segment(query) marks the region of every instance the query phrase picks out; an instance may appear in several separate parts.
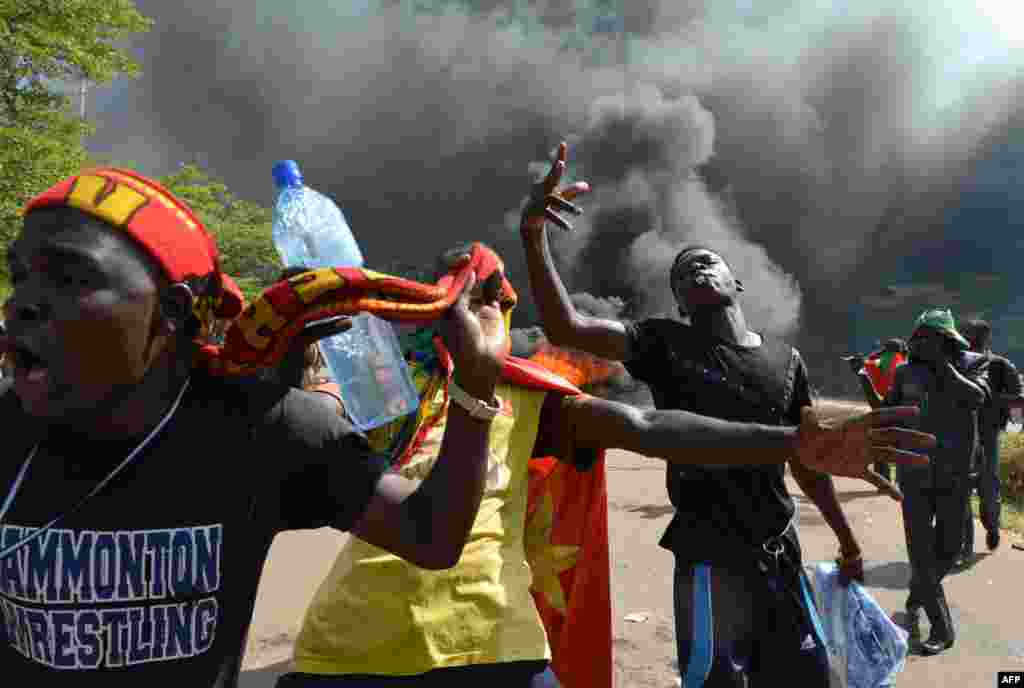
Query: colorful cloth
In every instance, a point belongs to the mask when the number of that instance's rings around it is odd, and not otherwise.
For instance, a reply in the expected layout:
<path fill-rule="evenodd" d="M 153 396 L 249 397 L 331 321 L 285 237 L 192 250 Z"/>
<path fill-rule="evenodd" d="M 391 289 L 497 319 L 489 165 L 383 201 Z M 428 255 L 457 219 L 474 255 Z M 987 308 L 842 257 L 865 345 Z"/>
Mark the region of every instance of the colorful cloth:
<path fill-rule="evenodd" d="M 275 367 L 290 348 L 292 339 L 310 322 L 334 316 L 370 312 L 386 320 L 422 323 L 438 320 L 456 300 L 471 272 L 483 279 L 503 266 L 496 254 L 481 244 L 474 244 L 471 254 L 435 285 L 428 285 L 360 268 L 323 268 L 304 273 L 270 286 L 232 322 L 226 333 L 224 347 L 204 346 L 200 353 L 215 374 L 247 374 L 264 367 Z M 501 301 L 507 315 L 516 303 L 516 293 L 505 279 Z"/>
<path fill-rule="evenodd" d="M 874 355 L 865 360 L 863 370 L 868 376 L 876 392 L 881 398 L 885 398 L 891 388 L 895 378 L 895 371 L 897 367 L 905 363 L 907 359 L 902 352 L 882 352 Z"/>

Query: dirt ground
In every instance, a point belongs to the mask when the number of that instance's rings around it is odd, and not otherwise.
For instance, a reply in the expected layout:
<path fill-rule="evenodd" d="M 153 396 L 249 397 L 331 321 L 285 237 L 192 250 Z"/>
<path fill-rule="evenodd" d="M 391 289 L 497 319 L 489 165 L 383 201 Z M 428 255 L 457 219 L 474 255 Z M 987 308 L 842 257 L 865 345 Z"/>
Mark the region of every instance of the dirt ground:
<path fill-rule="evenodd" d="M 665 494 L 662 463 L 625 452 L 610 452 L 608 462 L 610 541 L 612 555 L 613 647 L 617 688 L 672 688 L 678 685 L 671 603 L 672 556 L 656 544 L 672 513 Z M 1021 597 L 1024 552 L 1010 547 L 1017 540 L 1005 532 L 1003 545 L 994 554 L 984 551 L 984 531 L 976 521 L 976 561 L 970 569 L 951 577 L 945 585 L 959 633 L 955 648 L 938 657 L 911 656 L 897 685 L 933 688 L 986 688 L 995 684 L 997 670 L 1024 670 L 1024 602 Z M 275 541 L 262 581 L 241 684 L 243 688 L 272 688 L 277 677 L 288 669 L 292 643 L 310 597 L 328 569 L 345 536 L 327 529 L 283 534 Z M 868 590 L 900 621 L 908 573 L 899 504 L 877 494 L 873 487 L 860 481 L 841 479 L 836 483 L 845 510 L 864 548 Z M 800 496 L 798 526 L 806 562 L 811 563 L 835 556 L 836 540 L 812 504 Z M 799 489 L 790 481 L 790 492 L 799 496 Z"/>

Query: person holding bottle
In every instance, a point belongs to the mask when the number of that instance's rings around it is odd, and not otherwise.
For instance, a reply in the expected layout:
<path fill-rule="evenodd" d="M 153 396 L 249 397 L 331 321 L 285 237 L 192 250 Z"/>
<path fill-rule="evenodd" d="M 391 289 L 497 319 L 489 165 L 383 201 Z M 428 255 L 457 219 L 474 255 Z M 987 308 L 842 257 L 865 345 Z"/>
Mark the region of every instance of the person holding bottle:
<path fill-rule="evenodd" d="M 127 169 L 99 168 L 66 179 L 29 202 L 22 226 L 8 252 L 13 290 L 3 309 L 8 332 L 0 338 L 0 352 L 13 359 L 13 379 L 0 380 L 0 418 L 4 424 L 5 461 L 0 462 L 0 668 L 15 685 L 117 688 L 162 684 L 215 688 L 237 685 L 244 639 L 270 542 L 282 530 L 328 527 L 350 532 L 425 569 L 446 569 L 459 559 L 485 487 L 491 420 L 478 412 L 499 405 L 493 391 L 505 357 L 506 332 L 498 303 L 465 291 L 440 325 L 440 335 L 458 369 L 450 383 L 463 393 L 451 407 L 433 472 L 416 482 L 391 471 L 358 431 L 314 395 L 278 383 L 214 376 L 200 356 L 214 318 L 234 318 L 242 309 L 242 297 L 223 277 L 215 241 L 192 211 L 159 184 Z M 299 358 L 310 341 L 301 336 L 294 342 Z M 346 325 L 331 325 L 316 334 L 332 335 Z"/>
<path fill-rule="evenodd" d="M 350 319 L 351 326 L 346 332 L 322 341 L 320 346 L 335 382 L 339 386 L 349 418 L 358 429 L 367 431 L 415 411 L 418 402 L 410 373 L 402 355 L 396 334 L 389 323 L 368 313 L 362 313 Z M 310 268 L 337 267 L 363 267 L 364 258 L 343 214 L 332 200 L 305 185 L 299 167 L 294 161 L 286 160 L 274 165 L 272 174 L 279 193 L 273 215 L 273 240 L 282 260 L 287 267 L 303 266 Z M 393 375 L 380 375 L 381 368 L 393 370 Z"/>

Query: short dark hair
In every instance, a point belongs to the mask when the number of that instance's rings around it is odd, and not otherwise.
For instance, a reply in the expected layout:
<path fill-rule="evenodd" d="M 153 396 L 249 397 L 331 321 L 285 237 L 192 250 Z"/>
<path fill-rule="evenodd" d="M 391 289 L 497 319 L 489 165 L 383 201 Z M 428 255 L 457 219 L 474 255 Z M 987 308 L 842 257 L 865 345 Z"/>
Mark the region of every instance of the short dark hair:
<path fill-rule="evenodd" d="M 906 353 L 907 349 L 907 344 L 902 338 L 891 338 L 885 341 L 883 348 L 884 350 L 890 352 Z"/>
<path fill-rule="evenodd" d="M 461 257 L 472 253 L 473 245 L 478 244 L 487 248 L 491 248 L 482 242 L 462 242 L 442 252 L 438 257 L 435 263 L 434 273 L 432 277 L 435 281 L 448 273 L 457 263 Z"/>
<path fill-rule="evenodd" d="M 962 320 L 961 328 L 968 339 L 972 340 L 973 345 L 987 346 L 991 340 L 992 327 L 990 323 L 982 319 L 976 318 Z"/>

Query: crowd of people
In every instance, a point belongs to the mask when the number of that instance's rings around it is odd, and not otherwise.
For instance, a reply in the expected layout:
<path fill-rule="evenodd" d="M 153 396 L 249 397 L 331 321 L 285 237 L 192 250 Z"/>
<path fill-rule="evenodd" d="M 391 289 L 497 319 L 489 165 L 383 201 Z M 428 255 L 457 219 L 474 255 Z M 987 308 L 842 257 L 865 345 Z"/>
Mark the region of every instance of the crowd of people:
<path fill-rule="evenodd" d="M 260 375 L 218 375 L 210 336 L 248 306 L 221 268 L 216 243 L 190 209 L 155 182 L 131 171 L 100 167 L 63 181 L 28 202 L 22 229 L 7 251 L 14 293 L 5 304 L 0 349 L 12 374 L 0 381 L 7 458 L 0 469 L 0 671 L 21 685 L 131 687 L 150 681 L 192 686 L 236 686 L 260 575 L 272 538 L 281 531 L 329 526 L 352 533 L 308 609 L 295 648 L 296 671 L 279 679 L 280 688 L 499 685 L 540 687 L 610 685 L 610 645 L 575 664 L 558 661 L 551 614 L 566 605 L 557 564 L 543 571 L 534 554 L 536 526 L 551 528 L 551 501 L 535 500 L 535 469 L 562 476 L 560 506 L 573 501 L 569 485 L 603 485 L 603 452 L 617 447 L 665 462 L 668 492 L 677 511 L 661 543 L 675 555 L 675 613 L 680 675 L 684 686 L 828 685 L 829 657 L 802 563 L 785 466 L 835 531 L 843 580 L 863 580 L 863 553 L 836 497 L 830 474 L 861 478 L 903 502 L 914 573 L 910 601 L 933 617 L 933 648 L 953 643 L 941 586 L 952 542 L 929 536 L 928 514 L 940 512 L 962 534 L 963 494 L 925 495 L 923 475 L 954 479 L 947 457 L 975 441 L 961 408 L 980 408 L 991 394 L 982 354 L 963 354 L 951 321 L 933 313 L 924 315 L 890 392 L 871 412 L 833 425 L 817 418 L 805 364 L 794 347 L 749 328 L 736 296 L 744 289 L 723 256 L 699 245 L 681 250 L 667 279 L 689 324 L 667 319 L 620 322 L 582 316 L 574 310 L 548 248 L 547 225 L 566 227 L 587 184 L 560 185 L 567 161 L 564 143 L 547 177 L 533 187 L 520 224 L 533 295 L 551 341 L 619 361 L 651 387 L 657 408 L 645 409 L 594 397 L 509 356 L 509 328 L 517 297 L 498 254 L 474 241 L 444 252 L 437 261 L 438 284 L 474 260 L 475 269 L 442 319 L 417 325 L 414 377 L 423 402 L 415 414 L 363 435 L 347 422 L 337 391 L 305 374 L 317 366 L 314 342 L 346 329 L 342 320 L 299 330 L 279 366 Z M 580 552 L 607 515 L 576 528 Z M 896 465 L 899 487 L 870 467 L 876 462 Z M 950 392 L 948 399 L 922 394 L 929 384 Z M 303 272 L 281 278 L 298 285 Z M 590 593 L 601 609 L 599 584 Z"/>

